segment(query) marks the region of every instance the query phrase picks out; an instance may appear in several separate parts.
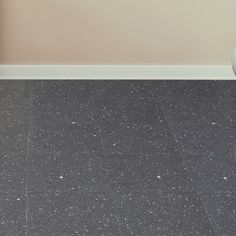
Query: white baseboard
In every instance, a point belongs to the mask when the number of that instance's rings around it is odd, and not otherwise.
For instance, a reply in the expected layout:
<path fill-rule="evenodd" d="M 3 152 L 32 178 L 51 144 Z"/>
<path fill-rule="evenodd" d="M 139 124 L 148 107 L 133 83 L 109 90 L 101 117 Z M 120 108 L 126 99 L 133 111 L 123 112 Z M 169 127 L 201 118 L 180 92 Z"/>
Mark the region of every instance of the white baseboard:
<path fill-rule="evenodd" d="M 0 65 L 0 79 L 156 79 L 163 80 L 161 79 L 196 80 L 196 79 L 203 80 L 234 80 L 235 77 L 231 66 L 225 65 Z"/>

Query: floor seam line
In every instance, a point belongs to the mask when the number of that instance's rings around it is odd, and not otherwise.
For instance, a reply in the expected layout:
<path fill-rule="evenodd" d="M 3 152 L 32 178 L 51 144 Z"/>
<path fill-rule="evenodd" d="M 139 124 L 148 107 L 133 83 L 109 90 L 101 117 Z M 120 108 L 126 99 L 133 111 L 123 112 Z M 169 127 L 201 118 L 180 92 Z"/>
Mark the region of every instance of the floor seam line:
<path fill-rule="evenodd" d="M 27 129 L 27 137 L 26 142 L 27 140 L 26 147 L 26 188 L 25 192 L 26 204 L 25 214 L 26 226 L 26 231 L 25 229 L 26 236 L 28 236 L 28 228 L 29 210 L 29 154 L 30 136 L 30 132 L 32 120 L 31 115 L 31 94 L 30 90 L 29 83 L 27 83 L 28 89 L 28 109 L 29 107 L 28 113 L 27 124 L 28 122 Z"/>

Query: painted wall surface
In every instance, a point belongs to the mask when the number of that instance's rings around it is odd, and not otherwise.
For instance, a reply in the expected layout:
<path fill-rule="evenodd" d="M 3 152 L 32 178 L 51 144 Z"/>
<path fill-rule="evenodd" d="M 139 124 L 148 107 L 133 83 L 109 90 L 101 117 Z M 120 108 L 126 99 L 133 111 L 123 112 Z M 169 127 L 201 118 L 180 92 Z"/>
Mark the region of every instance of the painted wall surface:
<path fill-rule="evenodd" d="M 229 64 L 231 51 L 236 42 L 236 0 L 231 0 L 224 1 L 220 0 L 181 0 L 175 1 L 169 0 L 49 0 L 0 0 L 0 64 Z"/>

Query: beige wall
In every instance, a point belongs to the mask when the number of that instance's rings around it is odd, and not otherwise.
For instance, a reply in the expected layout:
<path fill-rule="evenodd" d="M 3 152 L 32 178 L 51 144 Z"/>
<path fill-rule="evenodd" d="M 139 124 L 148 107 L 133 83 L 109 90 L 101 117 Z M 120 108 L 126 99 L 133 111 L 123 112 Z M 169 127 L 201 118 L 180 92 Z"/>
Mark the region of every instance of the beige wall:
<path fill-rule="evenodd" d="M 0 0 L 0 64 L 7 64 L 229 64 L 231 50 L 236 41 L 236 0 L 200 0 L 196 1 L 192 0 L 104 0 Z"/>

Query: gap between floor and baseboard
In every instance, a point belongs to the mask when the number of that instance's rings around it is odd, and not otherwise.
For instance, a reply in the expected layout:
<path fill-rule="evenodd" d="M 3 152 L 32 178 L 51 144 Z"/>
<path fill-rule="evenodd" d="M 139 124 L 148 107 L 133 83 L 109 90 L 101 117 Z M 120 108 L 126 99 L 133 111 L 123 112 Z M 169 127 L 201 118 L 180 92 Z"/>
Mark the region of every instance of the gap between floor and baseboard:
<path fill-rule="evenodd" d="M 0 79 L 159 79 L 159 80 L 163 79 L 194 80 L 232 80 L 236 79 L 231 66 L 227 65 L 0 65 Z"/>

